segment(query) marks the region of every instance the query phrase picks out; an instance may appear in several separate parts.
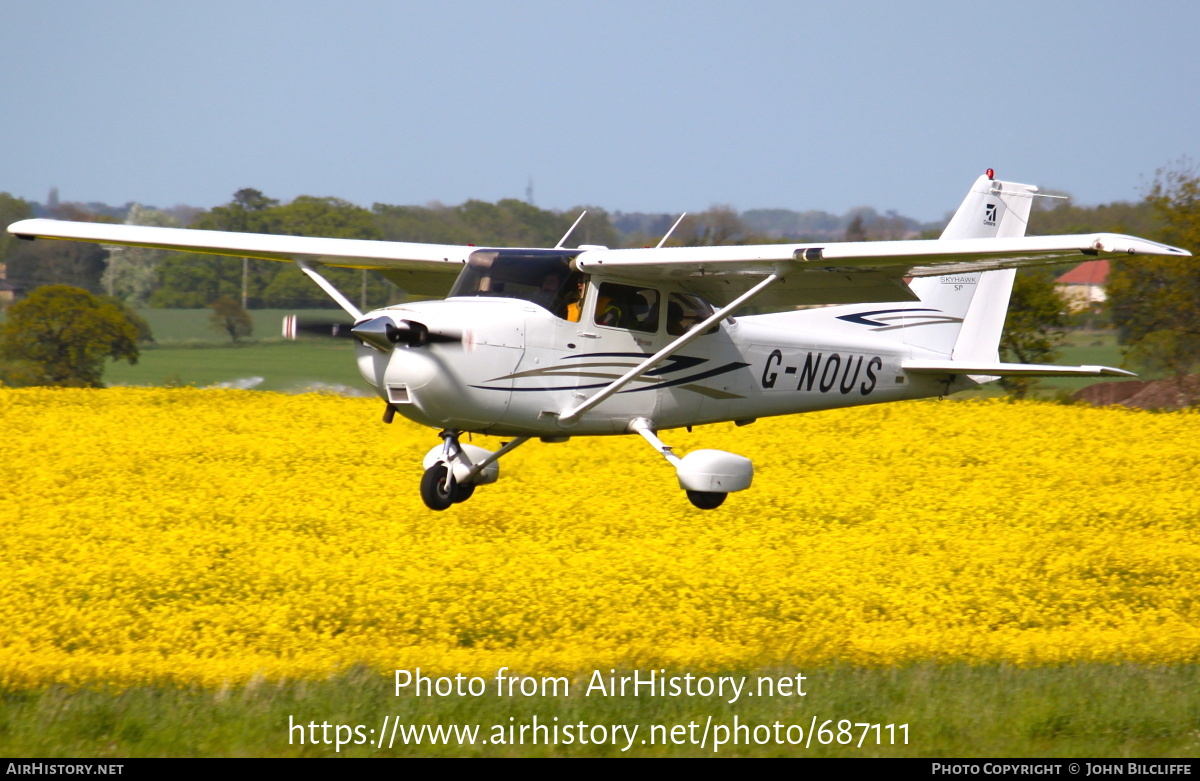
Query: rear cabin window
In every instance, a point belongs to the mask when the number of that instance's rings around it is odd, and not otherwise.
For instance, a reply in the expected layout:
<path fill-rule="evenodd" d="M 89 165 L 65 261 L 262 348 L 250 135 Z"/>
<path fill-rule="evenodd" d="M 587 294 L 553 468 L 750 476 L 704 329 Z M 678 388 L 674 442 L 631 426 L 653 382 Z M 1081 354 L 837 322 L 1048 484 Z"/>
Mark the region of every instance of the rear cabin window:
<path fill-rule="evenodd" d="M 682 335 L 699 323 L 711 316 L 714 311 L 708 303 L 696 296 L 688 294 L 671 293 L 668 299 L 667 318 L 667 334 L 675 336 Z M 719 326 L 715 325 L 706 330 L 705 335 L 717 332 Z"/>

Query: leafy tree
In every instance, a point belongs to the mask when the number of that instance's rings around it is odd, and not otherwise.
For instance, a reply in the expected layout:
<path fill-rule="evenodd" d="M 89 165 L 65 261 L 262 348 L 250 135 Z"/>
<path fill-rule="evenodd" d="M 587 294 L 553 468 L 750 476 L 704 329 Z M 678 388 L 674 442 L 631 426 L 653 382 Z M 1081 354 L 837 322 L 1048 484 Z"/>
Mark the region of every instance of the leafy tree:
<path fill-rule="evenodd" d="M 139 344 L 155 343 L 150 324 L 139 313 L 128 304 L 120 299 L 113 296 L 103 295 L 97 299 L 118 309 L 137 329 Z"/>
<path fill-rule="evenodd" d="M 210 302 L 223 295 L 240 296 L 242 277 L 242 263 L 240 259 L 205 254 L 171 252 L 157 267 L 157 288 L 149 297 L 149 306 L 159 308 L 185 308 L 196 309 L 205 308 Z"/>
<path fill-rule="evenodd" d="M 106 292 L 134 307 L 145 307 L 159 282 L 158 266 L 170 255 L 169 251 L 142 247 L 114 247 L 109 250 L 107 266 L 101 281 Z M 166 212 L 143 207 L 139 204 L 133 204 L 126 219 L 126 224 L 163 227 L 179 227 L 178 221 Z"/>
<path fill-rule="evenodd" d="M 331 197 L 320 198 L 311 196 L 299 196 L 287 205 L 274 207 L 267 214 L 272 224 L 269 232 L 290 235 L 318 236 L 322 237 L 378 240 L 383 238 L 383 234 L 375 222 L 371 212 L 348 201 Z"/>
<path fill-rule="evenodd" d="M 746 243 L 751 234 L 734 209 L 727 205 L 716 205 L 701 213 L 687 215 L 679 224 L 665 246 L 715 246 L 741 244 Z"/>
<path fill-rule="evenodd" d="M 335 305 L 296 268 L 290 264 L 261 260 L 247 260 L 192 253 L 182 254 L 173 253 L 159 267 L 159 287 L 150 298 L 150 305 L 162 307 L 199 308 L 223 296 L 240 297 L 247 306 L 304 307 L 330 307 Z M 384 236 L 371 212 L 341 199 L 301 196 L 285 206 L 256 190 L 247 188 L 237 192 L 229 204 L 215 208 L 197 218 L 191 227 L 214 230 L 361 239 L 380 239 Z M 348 293 L 362 290 L 364 274 L 359 271 L 326 267 L 322 272 L 333 284 Z M 381 303 L 391 299 L 395 287 L 372 275 L 367 278 L 367 299 Z"/>
<path fill-rule="evenodd" d="M 381 240 L 383 234 L 370 211 L 342 199 L 327 197 L 299 196 L 289 204 L 273 208 L 271 216 L 275 223 L 273 231 L 281 234 L 353 239 Z M 264 283 L 259 294 L 264 305 L 276 307 L 330 307 L 336 305 L 294 265 L 272 263 L 269 278 L 263 277 Z M 379 302 L 390 300 L 394 288 L 374 275 L 350 269 L 326 267 L 320 271 L 336 287 L 351 297 L 362 288 L 365 275 L 367 285 L 367 300 Z"/>
<path fill-rule="evenodd" d="M 503 199 L 494 204 L 475 200 L 451 207 L 435 203 L 425 206 L 398 206 L 376 203 L 373 208 L 374 218 L 385 240 L 502 247 L 553 247 L 561 240 L 584 208 L 575 207 L 563 213 L 540 209 L 524 201 L 513 199 Z M 607 213 L 601 209 L 587 207 L 587 214 L 567 239 L 566 246 L 571 247 L 587 244 L 620 247 L 621 240 Z"/>
<path fill-rule="evenodd" d="M 559 225 L 563 230 L 545 246 L 554 246 L 584 210 L 588 213 L 569 236 L 565 246 L 574 247 L 582 245 L 598 245 L 615 248 L 621 246 L 621 236 L 613 225 L 610 217 L 606 210 L 593 206 L 575 206 L 563 213 Z"/>
<path fill-rule="evenodd" d="M 1014 283 L 1004 327 L 999 347 L 1002 361 L 1019 363 L 1053 363 L 1059 356 L 1059 351 L 1068 323 L 1068 303 L 1055 288 L 1054 275 L 1046 269 L 1027 269 L 1018 271 Z M 998 383 L 1015 398 L 1023 398 L 1039 384 L 1035 377 L 1003 377 Z"/>
<path fill-rule="evenodd" d="M 202 229 L 255 233 L 276 233 L 274 216 L 271 209 L 279 204 L 277 200 L 268 198 L 260 191 L 250 188 L 243 188 L 234 193 L 233 200 L 224 206 L 215 207 L 195 220 L 192 227 Z"/>
<path fill-rule="evenodd" d="M 1102 232 L 1110 232 L 1149 237 L 1160 235 L 1162 229 L 1162 222 L 1152 205 L 1147 200 L 1135 203 L 1117 202 L 1095 206 L 1078 206 L 1067 200 L 1035 198 L 1027 233 L 1031 235 L 1060 235 Z"/>
<path fill-rule="evenodd" d="M 562 238 L 584 208 L 578 207 L 559 213 L 541 209 L 518 199 L 503 199 L 494 204 L 473 200 L 451 207 L 435 203 L 425 206 L 396 206 L 378 203 L 372 208 L 376 222 L 386 240 L 505 247 L 552 247 Z M 604 210 L 587 206 L 588 214 L 568 239 L 567 245 L 572 247 L 581 244 L 619 245 L 619 235 Z"/>
<path fill-rule="evenodd" d="M 726 205 L 716 205 L 703 212 L 686 215 L 672 233 L 664 246 L 722 246 L 773 243 L 787 240 L 780 236 L 760 233 L 743 219 L 733 207 Z M 657 244 L 662 235 L 648 236 L 640 232 L 633 232 L 626 237 L 628 246 L 644 246 Z M 662 226 L 661 231 L 665 232 L 676 221 L 672 218 Z"/>
<path fill-rule="evenodd" d="M 0 330 L 0 379 L 10 385 L 45 385 L 79 387 L 103 387 L 101 380 L 105 357 L 136 364 L 138 357 L 138 328 L 119 307 L 77 287 L 52 285 L 41 287 L 9 309 L 7 321 Z"/>
<path fill-rule="evenodd" d="M 214 311 L 210 317 L 210 323 L 213 328 L 226 332 L 230 337 L 232 342 L 236 344 L 239 338 L 251 335 L 253 326 L 252 320 L 249 314 L 236 299 L 230 296 L 221 296 L 212 302 L 209 307 Z"/>
<path fill-rule="evenodd" d="M 850 242 L 860 242 L 869 240 L 864 224 L 863 214 L 857 213 L 848 226 L 845 233 L 845 241 Z"/>
<path fill-rule="evenodd" d="M 279 202 L 266 197 L 262 192 L 252 188 L 244 188 L 235 192 L 233 200 L 225 206 L 217 207 L 195 219 L 192 227 L 199 229 L 254 233 L 279 233 L 277 218 L 273 211 Z M 213 266 L 212 273 L 217 277 L 228 278 L 236 272 L 240 291 L 241 306 L 250 306 L 251 290 L 260 291 L 277 271 L 273 262 L 246 258 L 235 259 L 222 257 L 206 261 Z M 181 261 L 181 263 L 205 261 Z"/>
<path fill-rule="evenodd" d="M 1108 285 L 1109 305 L 1128 359 L 1150 370 L 1173 374 L 1182 387 L 1183 379 L 1200 364 L 1200 263 L 1190 257 L 1157 257 L 1114 263 Z M 1164 226 L 1158 238 L 1194 252 L 1200 251 L 1200 175 L 1186 158 L 1171 168 L 1159 170 L 1146 198 Z"/>
<path fill-rule="evenodd" d="M 261 304 L 261 291 L 271 280 L 282 264 L 270 261 L 248 260 L 208 254 L 171 252 L 158 266 L 157 287 L 149 299 L 149 306 L 165 308 L 206 308 L 209 303 L 222 296 L 240 297 L 243 292 L 243 280 L 246 276 L 248 305 Z M 230 203 L 217 207 L 196 217 L 189 228 L 238 232 L 278 233 L 278 222 L 272 210 L 278 205 L 278 200 L 267 198 L 260 190 L 244 188 L 235 193 Z"/>
<path fill-rule="evenodd" d="M 4 264 L 7 257 L 23 243 L 4 229 L 13 222 L 33 217 L 33 212 L 29 203 L 6 192 L 0 192 L 0 264 Z"/>
<path fill-rule="evenodd" d="M 81 287 L 93 293 L 102 292 L 101 278 L 105 270 L 108 253 L 100 244 L 71 241 L 17 241 L 12 245 L 6 263 L 8 280 L 29 291 L 43 285 L 65 285 Z M 118 222 L 114 217 L 96 214 L 77 204 L 63 203 L 54 205 L 51 216 L 57 219 L 87 222 Z"/>
<path fill-rule="evenodd" d="M 898 240 L 905 239 L 910 233 L 909 222 L 894 211 L 890 211 L 881 217 L 877 215 L 867 228 L 871 240 Z"/>

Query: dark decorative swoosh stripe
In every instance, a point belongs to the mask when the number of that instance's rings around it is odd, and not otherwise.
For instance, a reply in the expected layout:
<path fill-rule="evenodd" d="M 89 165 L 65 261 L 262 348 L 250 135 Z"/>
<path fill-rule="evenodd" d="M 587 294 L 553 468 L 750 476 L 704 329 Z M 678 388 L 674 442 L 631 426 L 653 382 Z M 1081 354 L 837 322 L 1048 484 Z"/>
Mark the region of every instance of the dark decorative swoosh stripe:
<path fill-rule="evenodd" d="M 621 391 L 621 393 L 632 393 L 671 387 L 693 382 L 727 373 L 751 365 L 744 362 L 732 362 L 721 367 L 685 377 L 676 379 L 650 386 Z"/>
<path fill-rule="evenodd" d="M 649 356 L 641 353 L 595 353 L 569 356 L 563 360 L 575 360 L 593 358 L 636 358 L 640 359 L 637 363 L 613 362 L 592 362 L 568 365 L 563 363 L 551 366 L 523 371 L 490 379 L 488 382 L 533 377 L 563 376 L 570 377 L 610 377 L 615 379 L 637 365 Z M 674 355 L 664 359 L 666 364 L 646 372 L 643 376 L 651 378 L 678 371 L 684 371 L 708 362 L 709 358 L 702 358 Z M 604 369 L 609 367 L 619 373 L 610 375 L 584 369 Z M 563 388 L 541 388 L 545 390 L 557 390 Z M 602 385 L 583 387 L 604 387 Z"/>
<path fill-rule="evenodd" d="M 674 354 L 664 359 L 664 365 L 646 372 L 646 376 L 656 376 L 676 371 L 680 371 L 689 369 L 709 361 L 711 359 Z M 645 353 L 591 353 L 567 356 L 563 360 L 575 360 L 591 358 L 636 358 L 639 363 L 651 356 Z"/>
<path fill-rule="evenodd" d="M 608 377 L 604 382 L 580 385 L 541 387 L 513 387 L 509 388 L 501 387 L 497 388 L 481 385 L 474 385 L 469 387 L 481 389 L 519 392 L 550 391 L 564 391 L 598 389 L 606 387 L 621 376 L 617 374 L 607 375 L 593 375 L 582 375 L 584 376 L 603 376 Z M 635 378 L 634 382 L 654 382 L 653 378 L 647 378 L 643 377 Z"/>
<path fill-rule="evenodd" d="M 682 389 L 698 393 L 704 396 L 715 399 L 722 400 L 738 399 L 745 398 L 745 396 L 699 385 L 684 385 Z"/>
<path fill-rule="evenodd" d="M 902 322 L 873 329 L 873 332 L 879 332 L 905 328 L 909 328 L 926 325 L 945 324 L 958 324 L 963 322 L 962 318 L 958 318 L 947 316 L 941 316 L 929 315 L 923 317 L 924 319 L 919 322 Z M 897 319 L 904 320 L 907 318 L 886 318 L 889 320 Z"/>
<path fill-rule="evenodd" d="M 872 326 L 885 326 L 889 323 L 874 321 L 867 318 L 879 315 L 898 313 L 904 314 L 920 312 L 935 312 L 940 313 L 940 310 L 925 308 L 905 308 L 903 309 L 893 309 L 872 311 L 840 316 L 836 318 L 851 323 Z"/>
<path fill-rule="evenodd" d="M 636 367 L 637 363 L 595 363 L 579 364 L 573 367 L 555 366 L 527 370 L 491 379 L 489 382 L 511 379 L 519 379 L 531 377 L 608 377 L 615 378 L 621 375 L 587 370 L 606 369 L 621 371 Z"/>
<path fill-rule="evenodd" d="M 571 366 L 560 365 L 536 369 L 495 378 L 488 382 L 535 377 L 558 377 L 565 376 L 606 378 L 604 382 L 581 385 L 542 387 L 491 387 L 487 385 L 471 385 L 475 389 L 521 392 L 543 392 L 602 389 L 623 374 L 607 374 L 583 369 L 611 366 L 618 370 L 630 368 L 637 364 L 593 363 Z M 625 389 L 619 393 L 631 393 L 685 385 L 733 371 L 751 365 L 744 362 L 732 362 L 723 366 L 705 371 L 638 388 Z M 689 369 L 708 362 L 710 359 L 682 356 L 671 356 L 664 360 L 671 361 L 668 365 L 648 372 L 637 378 L 634 382 L 654 382 L 664 374 Z M 607 357 L 616 358 L 647 357 L 637 353 L 598 353 L 568 357 L 572 359 Z M 698 387 L 685 389 L 697 392 L 726 393 Z"/>

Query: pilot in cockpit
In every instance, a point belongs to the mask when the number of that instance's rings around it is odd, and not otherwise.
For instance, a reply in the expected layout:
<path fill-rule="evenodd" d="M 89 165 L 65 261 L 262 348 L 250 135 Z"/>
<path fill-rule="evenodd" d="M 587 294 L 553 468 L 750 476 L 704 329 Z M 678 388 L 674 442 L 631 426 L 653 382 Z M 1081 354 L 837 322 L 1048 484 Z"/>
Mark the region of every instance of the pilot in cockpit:
<path fill-rule="evenodd" d="M 564 315 L 562 311 L 562 300 L 560 296 L 560 290 L 565 274 L 561 271 L 556 270 L 547 273 L 544 277 L 539 289 L 529 297 L 530 301 L 539 305 L 560 317 Z"/>

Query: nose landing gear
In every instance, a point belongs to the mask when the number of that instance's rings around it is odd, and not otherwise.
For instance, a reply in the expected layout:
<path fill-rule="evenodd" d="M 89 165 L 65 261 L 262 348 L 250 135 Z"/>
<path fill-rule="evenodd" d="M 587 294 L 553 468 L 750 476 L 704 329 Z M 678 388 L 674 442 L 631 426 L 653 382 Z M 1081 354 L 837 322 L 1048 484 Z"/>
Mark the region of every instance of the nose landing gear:
<path fill-rule="evenodd" d="M 499 476 L 498 459 L 525 442 L 529 437 L 520 437 L 504 445 L 499 451 L 493 452 L 470 444 L 464 445 L 458 441 L 462 432 L 447 430 L 440 433 L 444 444 L 435 447 L 426 454 L 423 463 L 425 470 L 420 483 L 421 498 L 429 509 L 437 511 L 445 510 L 454 504 L 464 502 L 472 496 L 477 486 L 495 482 Z"/>

